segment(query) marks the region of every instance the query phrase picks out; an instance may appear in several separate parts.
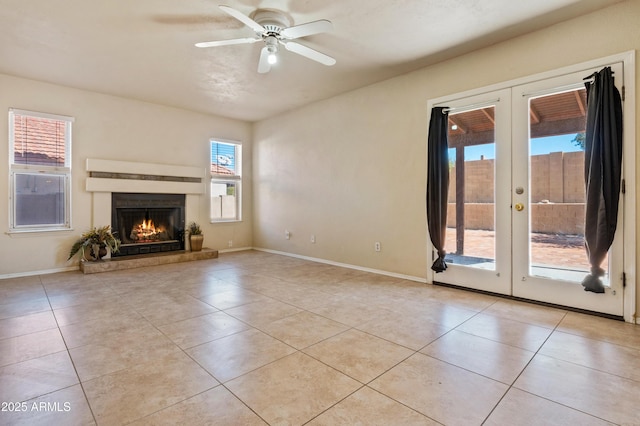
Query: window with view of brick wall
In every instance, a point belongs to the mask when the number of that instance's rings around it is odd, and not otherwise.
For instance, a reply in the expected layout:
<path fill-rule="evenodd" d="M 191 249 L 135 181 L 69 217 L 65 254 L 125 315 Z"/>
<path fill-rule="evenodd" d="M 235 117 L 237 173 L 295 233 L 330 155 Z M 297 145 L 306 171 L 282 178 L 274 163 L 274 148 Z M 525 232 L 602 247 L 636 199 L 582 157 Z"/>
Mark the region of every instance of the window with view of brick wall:
<path fill-rule="evenodd" d="M 10 180 L 10 232 L 59 230 L 70 229 L 71 128 L 74 119 L 70 117 L 12 109 L 9 112 L 9 140 L 10 154 L 9 158 Z"/>
<path fill-rule="evenodd" d="M 210 171 L 211 175 L 210 192 L 210 222 L 235 221 L 241 220 L 241 145 L 236 143 L 211 140 L 211 158 Z"/>

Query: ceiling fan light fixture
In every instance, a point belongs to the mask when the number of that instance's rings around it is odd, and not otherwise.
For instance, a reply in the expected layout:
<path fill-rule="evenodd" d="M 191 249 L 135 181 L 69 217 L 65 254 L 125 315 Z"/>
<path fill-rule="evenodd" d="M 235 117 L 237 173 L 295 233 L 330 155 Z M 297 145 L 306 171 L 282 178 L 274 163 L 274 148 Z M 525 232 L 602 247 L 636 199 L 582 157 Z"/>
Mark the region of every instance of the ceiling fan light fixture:
<path fill-rule="evenodd" d="M 241 22 L 255 32 L 255 37 L 249 37 L 196 43 L 196 47 L 208 47 L 255 43 L 261 41 L 265 44 L 261 50 L 258 65 L 258 73 L 264 74 L 269 72 L 272 66 L 278 62 L 279 45 L 284 46 L 286 50 L 328 66 L 335 65 L 336 59 L 292 40 L 331 31 L 332 27 L 331 21 L 325 20 L 318 20 L 293 26 L 291 18 L 283 12 L 275 9 L 258 9 L 248 16 L 233 8 L 225 5 L 220 5 L 219 8 L 228 15 Z"/>
<path fill-rule="evenodd" d="M 270 65 L 277 63 L 278 42 L 277 38 L 273 36 L 269 36 L 265 38 L 267 49 L 269 53 L 267 58 Z"/>

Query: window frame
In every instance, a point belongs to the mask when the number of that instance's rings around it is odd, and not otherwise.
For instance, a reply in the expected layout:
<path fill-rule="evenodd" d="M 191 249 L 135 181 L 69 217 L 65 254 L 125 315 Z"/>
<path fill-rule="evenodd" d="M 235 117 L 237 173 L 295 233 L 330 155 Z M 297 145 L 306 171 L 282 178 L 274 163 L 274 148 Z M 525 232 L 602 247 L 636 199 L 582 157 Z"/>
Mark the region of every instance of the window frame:
<path fill-rule="evenodd" d="M 242 221 L 242 144 L 238 141 L 215 138 L 211 138 L 209 142 L 210 154 L 210 163 L 209 168 L 210 172 L 209 195 L 209 219 L 210 223 L 221 223 L 238 222 Z M 236 213 L 234 218 L 213 218 L 212 203 L 213 200 L 212 187 L 215 184 L 235 185 L 235 205 Z M 220 144 L 234 146 L 234 164 L 235 174 L 231 175 L 227 174 L 217 174 L 212 171 L 213 161 L 213 153 L 214 144 Z"/>
<path fill-rule="evenodd" d="M 9 166 L 9 233 L 68 231 L 72 229 L 71 210 L 71 196 L 72 156 L 71 152 L 72 144 L 72 125 L 74 117 L 32 111 L 10 108 L 8 116 L 9 120 L 9 131 L 8 144 L 9 154 L 8 158 Z M 15 162 L 15 116 L 23 116 L 64 122 L 65 130 L 64 146 L 65 152 L 63 166 L 54 166 L 38 164 L 21 164 Z M 64 178 L 63 191 L 63 219 L 62 223 L 23 225 L 18 224 L 16 184 L 19 175 L 34 176 L 60 176 Z"/>

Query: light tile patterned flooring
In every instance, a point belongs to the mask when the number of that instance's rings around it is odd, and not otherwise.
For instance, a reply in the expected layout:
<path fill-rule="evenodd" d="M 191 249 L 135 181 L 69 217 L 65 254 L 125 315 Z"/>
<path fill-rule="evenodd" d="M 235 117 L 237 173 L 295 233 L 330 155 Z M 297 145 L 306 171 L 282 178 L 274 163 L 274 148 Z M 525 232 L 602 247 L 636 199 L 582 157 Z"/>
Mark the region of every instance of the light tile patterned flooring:
<path fill-rule="evenodd" d="M 573 425 L 640 424 L 640 326 L 453 289 L 443 288 L 261 252 L 224 253 L 219 259 L 92 275 L 75 272 L 2 280 L 0 288 L 0 425 L 103 425 L 207 425 L 357 425 Z"/>

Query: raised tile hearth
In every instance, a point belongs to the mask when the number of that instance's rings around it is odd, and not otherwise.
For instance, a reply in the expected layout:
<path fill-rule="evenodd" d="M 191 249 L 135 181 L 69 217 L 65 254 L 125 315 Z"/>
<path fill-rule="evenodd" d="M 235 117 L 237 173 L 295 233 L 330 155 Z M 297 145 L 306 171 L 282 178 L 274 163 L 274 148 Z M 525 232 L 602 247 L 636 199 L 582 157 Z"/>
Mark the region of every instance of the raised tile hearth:
<path fill-rule="evenodd" d="M 80 270 L 85 274 L 90 274 L 129 269 L 167 264 L 218 258 L 218 250 L 205 249 L 196 252 L 188 251 L 176 251 L 168 253 L 157 253 L 145 255 L 138 255 L 119 258 L 108 259 L 94 262 L 80 261 Z"/>

